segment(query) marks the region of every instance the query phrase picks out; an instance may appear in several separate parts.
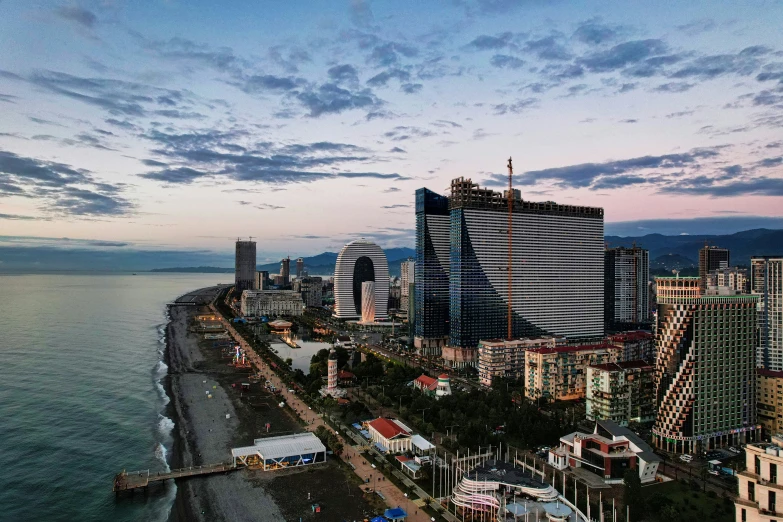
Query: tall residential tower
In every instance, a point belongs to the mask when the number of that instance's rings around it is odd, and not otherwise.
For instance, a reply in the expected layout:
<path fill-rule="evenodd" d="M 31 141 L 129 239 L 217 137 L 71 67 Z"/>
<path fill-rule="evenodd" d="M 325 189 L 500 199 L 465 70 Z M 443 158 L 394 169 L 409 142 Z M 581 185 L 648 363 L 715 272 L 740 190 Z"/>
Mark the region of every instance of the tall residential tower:
<path fill-rule="evenodd" d="M 635 246 L 633 248 L 619 247 L 605 250 L 604 279 L 604 305 L 605 323 L 608 328 L 622 328 L 648 322 L 650 318 L 650 310 L 648 289 L 649 271 L 649 251 Z"/>
<path fill-rule="evenodd" d="M 760 256 L 751 258 L 751 290 L 753 294 L 759 296 L 758 315 L 759 341 L 759 348 L 757 356 L 757 366 L 768 370 L 783 371 L 783 255 L 778 256 Z"/>
<path fill-rule="evenodd" d="M 238 292 L 254 289 L 256 270 L 256 242 L 237 240 L 235 251 L 235 287 Z"/>
<path fill-rule="evenodd" d="M 728 249 L 713 246 L 709 246 L 705 244 L 705 246 L 699 250 L 699 273 L 700 283 L 702 290 L 706 290 L 708 276 L 711 271 L 730 266 L 730 254 Z"/>

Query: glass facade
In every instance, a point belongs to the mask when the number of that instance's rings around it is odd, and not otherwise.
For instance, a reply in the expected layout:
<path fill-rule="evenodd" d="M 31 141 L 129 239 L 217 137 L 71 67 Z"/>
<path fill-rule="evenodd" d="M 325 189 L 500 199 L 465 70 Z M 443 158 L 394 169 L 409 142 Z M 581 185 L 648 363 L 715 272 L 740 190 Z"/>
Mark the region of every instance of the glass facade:
<path fill-rule="evenodd" d="M 414 336 L 425 339 L 444 338 L 449 335 L 449 270 L 447 253 L 449 247 L 448 224 L 448 199 L 425 188 L 416 190 L 416 255 L 414 271 Z"/>

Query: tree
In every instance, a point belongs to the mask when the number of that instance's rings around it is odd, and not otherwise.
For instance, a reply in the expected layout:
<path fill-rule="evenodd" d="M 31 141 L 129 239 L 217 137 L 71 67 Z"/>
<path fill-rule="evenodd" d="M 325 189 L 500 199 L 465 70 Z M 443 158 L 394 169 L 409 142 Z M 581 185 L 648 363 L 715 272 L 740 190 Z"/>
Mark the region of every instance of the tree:
<path fill-rule="evenodd" d="M 624 475 L 624 490 L 623 501 L 625 505 L 629 507 L 631 515 L 631 519 L 634 520 L 638 518 L 642 511 L 641 507 L 643 502 L 641 495 L 641 481 L 638 474 L 638 470 L 634 469 L 628 469 Z"/>

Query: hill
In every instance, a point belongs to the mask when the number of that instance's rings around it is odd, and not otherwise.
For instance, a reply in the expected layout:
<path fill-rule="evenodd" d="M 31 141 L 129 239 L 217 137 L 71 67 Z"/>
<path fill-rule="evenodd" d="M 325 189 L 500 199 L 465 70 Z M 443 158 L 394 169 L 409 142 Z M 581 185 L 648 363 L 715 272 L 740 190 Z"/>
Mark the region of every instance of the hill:
<path fill-rule="evenodd" d="M 303 258 L 305 267 L 308 272 L 313 275 L 333 275 L 338 254 L 333 252 L 325 252 L 315 256 Z M 415 256 L 415 250 L 410 248 L 403 247 L 386 249 L 385 251 L 389 267 L 390 276 L 400 276 L 400 265 L 402 261 Z M 270 274 L 278 274 L 280 271 L 280 262 L 258 265 L 257 270 L 270 272 Z M 291 265 L 291 270 L 295 272 L 295 262 L 296 258 L 292 257 Z"/>

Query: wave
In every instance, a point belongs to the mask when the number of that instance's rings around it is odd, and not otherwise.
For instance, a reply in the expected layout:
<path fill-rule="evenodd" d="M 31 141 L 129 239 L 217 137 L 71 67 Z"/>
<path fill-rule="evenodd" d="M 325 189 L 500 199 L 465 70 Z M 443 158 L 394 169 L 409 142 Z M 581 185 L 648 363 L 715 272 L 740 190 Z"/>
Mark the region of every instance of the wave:
<path fill-rule="evenodd" d="M 171 319 L 167 306 L 165 312 L 165 323 L 156 326 L 158 334 L 158 353 L 161 358 L 153 369 L 153 379 L 156 389 L 161 400 L 161 412 L 165 411 L 166 406 L 171 402 L 162 381 L 168 375 L 168 365 L 164 362 L 167 343 L 167 326 Z M 175 427 L 174 421 L 159 412 L 157 426 L 160 438 L 155 449 L 155 456 L 163 465 L 166 472 L 171 470 L 168 460 L 168 455 L 173 443 L 172 433 Z M 172 486 L 168 491 L 165 506 L 159 513 L 158 521 L 165 522 L 169 519 L 175 501 L 177 489 L 172 480 Z"/>

